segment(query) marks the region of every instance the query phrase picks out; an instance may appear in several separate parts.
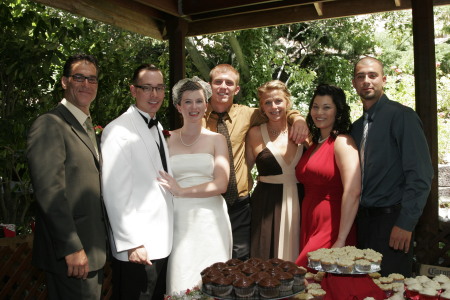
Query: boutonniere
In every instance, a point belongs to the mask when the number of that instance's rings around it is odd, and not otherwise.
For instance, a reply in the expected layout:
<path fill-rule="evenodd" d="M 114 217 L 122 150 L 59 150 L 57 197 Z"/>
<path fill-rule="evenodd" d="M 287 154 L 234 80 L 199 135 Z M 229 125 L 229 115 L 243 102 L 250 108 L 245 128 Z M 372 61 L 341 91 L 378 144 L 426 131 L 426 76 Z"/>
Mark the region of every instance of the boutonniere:
<path fill-rule="evenodd" d="M 97 126 L 94 126 L 94 130 L 96 135 L 100 135 L 102 132 L 103 131 L 103 127 L 99 125 L 95 125 Z"/>
<path fill-rule="evenodd" d="M 171 135 L 170 131 L 165 129 L 163 129 L 162 132 L 164 136 L 166 139 L 170 137 Z"/>

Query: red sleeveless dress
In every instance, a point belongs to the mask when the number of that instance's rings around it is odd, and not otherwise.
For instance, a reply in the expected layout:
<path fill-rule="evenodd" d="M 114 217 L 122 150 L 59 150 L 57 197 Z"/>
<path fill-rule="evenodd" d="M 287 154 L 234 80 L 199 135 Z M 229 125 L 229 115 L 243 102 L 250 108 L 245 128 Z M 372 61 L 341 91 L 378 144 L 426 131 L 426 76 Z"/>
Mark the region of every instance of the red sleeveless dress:
<path fill-rule="evenodd" d="M 304 154 L 297 165 L 296 170 L 296 176 L 299 182 L 304 185 L 304 196 L 301 208 L 300 245 L 300 254 L 296 261 L 296 265 L 307 267 L 307 253 L 322 248 L 329 248 L 336 242 L 339 231 L 341 212 L 341 207 L 343 188 L 339 169 L 335 161 L 334 148 L 335 139 L 329 137 L 315 153 L 311 154 L 318 145 L 314 143 Z M 356 245 L 356 232 L 354 224 L 346 240 L 346 245 Z"/>

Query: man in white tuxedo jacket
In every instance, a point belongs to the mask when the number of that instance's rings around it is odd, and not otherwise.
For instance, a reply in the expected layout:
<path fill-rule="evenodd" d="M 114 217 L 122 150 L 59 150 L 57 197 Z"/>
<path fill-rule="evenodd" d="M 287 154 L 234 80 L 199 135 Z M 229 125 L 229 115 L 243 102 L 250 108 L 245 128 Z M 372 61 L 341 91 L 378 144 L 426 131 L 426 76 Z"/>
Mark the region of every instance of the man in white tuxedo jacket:
<path fill-rule="evenodd" d="M 164 100 L 165 89 L 162 72 L 153 65 L 143 64 L 135 70 L 130 91 L 136 102 L 123 114 L 109 124 L 103 131 L 101 145 L 103 156 L 102 182 L 104 199 L 110 223 L 110 242 L 113 259 L 113 299 L 149 299 L 162 300 L 165 292 L 165 283 L 167 259 L 172 249 L 173 217 L 172 195 L 159 186 L 157 179 L 160 170 L 164 169 L 170 173 L 167 145 L 162 134 L 162 126 L 154 119 Z"/>

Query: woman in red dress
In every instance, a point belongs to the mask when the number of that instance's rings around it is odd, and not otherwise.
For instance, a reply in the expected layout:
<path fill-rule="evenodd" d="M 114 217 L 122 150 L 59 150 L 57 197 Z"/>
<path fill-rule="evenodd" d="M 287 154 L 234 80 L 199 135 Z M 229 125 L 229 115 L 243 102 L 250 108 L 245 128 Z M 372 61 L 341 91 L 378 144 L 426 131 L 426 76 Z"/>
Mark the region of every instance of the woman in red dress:
<path fill-rule="evenodd" d="M 328 85 L 317 86 L 309 106 L 309 113 L 307 117 L 307 122 L 311 135 L 312 142 L 307 150 L 303 155 L 296 168 L 296 175 L 299 182 L 303 183 L 305 195 L 302 203 L 301 212 L 300 254 L 296 261 L 297 265 L 307 267 L 307 253 L 322 248 L 340 247 L 356 244 L 356 234 L 354 222 L 358 208 L 361 188 L 361 177 L 359 155 L 354 141 L 349 134 L 351 125 L 350 114 L 350 109 L 346 102 L 345 94 L 340 88 Z"/>

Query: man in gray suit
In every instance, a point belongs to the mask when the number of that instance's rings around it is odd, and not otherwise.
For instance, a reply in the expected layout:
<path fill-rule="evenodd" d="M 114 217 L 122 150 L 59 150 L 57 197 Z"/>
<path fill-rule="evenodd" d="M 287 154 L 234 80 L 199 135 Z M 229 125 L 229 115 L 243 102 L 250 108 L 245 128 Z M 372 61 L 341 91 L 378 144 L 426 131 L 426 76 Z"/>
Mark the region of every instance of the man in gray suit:
<path fill-rule="evenodd" d="M 100 184 L 100 171 L 101 163 L 99 146 L 94 134 L 89 113 L 90 104 L 96 96 L 98 85 L 98 62 L 93 56 L 81 54 L 72 56 L 66 61 L 61 81 L 65 97 L 56 108 L 36 119 L 29 132 L 27 154 L 35 196 L 38 206 L 33 252 L 33 263 L 46 272 L 47 286 L 50 299 L 100 299 L 103 279 L 103 268 L 106 258 L 106 231 L 104 221 Z"/>

